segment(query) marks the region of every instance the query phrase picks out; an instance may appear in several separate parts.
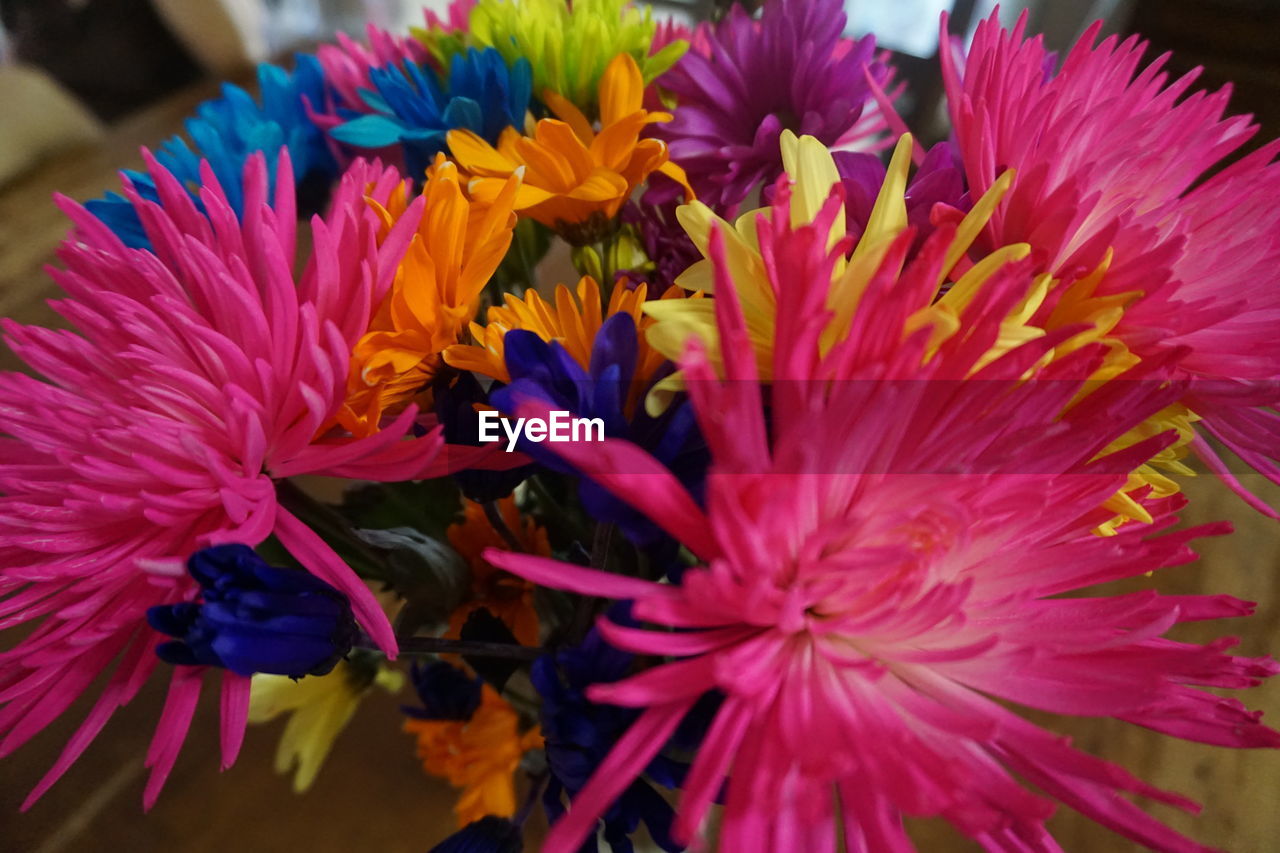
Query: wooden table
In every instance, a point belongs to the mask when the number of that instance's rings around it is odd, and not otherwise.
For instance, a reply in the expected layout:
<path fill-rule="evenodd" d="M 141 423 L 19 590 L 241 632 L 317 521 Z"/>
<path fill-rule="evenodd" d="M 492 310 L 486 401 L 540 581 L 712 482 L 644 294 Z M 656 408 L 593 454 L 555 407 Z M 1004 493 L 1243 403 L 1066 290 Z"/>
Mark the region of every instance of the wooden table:
<path fill-rule="evenodd" d="M 144 818 L 140 808 L 145 750 L 162 696 L 157 683 L 115 719 L 63 781 L 27 814 L 17 815 L 17 806 L 54 758 L 88 704 L 79 702 L 64 719 L 0 765 L 0 850 L 43 853 L 149 850 L 269 853 L 290 849 L 318 853 L 350 850 L 422 853 L 452 829 L 449 788 L 421 773 L 391 696 L 372 695 L 343 736 L 312 791 L 297 798 L 269 766 L 281 726 L 251 727 L 239 764 L 225 773 L 217 772 L 216 709 L 207 701 L 197 716 L 189 742 L 156 809 Z M 1274 804 L 1280 785 L 1280 753 L 1238 752 L 1178 742 L 1134 727 L 1107 721 L 1055 721 L 1043 714 L 1038 719 L 1075 738 L 1087 750 L 1125 765 L 1157 785 L 1182 791 L 1206 805 L 1199 820 L 1153 804 L 1150 810 L 1197 838 L 1242 853 L 1270 853 L 1280 848 L 1280 811 Z M 49 199 L 55 189 L 83 201 L 116 186 L 115 170 L 140 165 L 137 146 L 156 143 L 176 131 L 197 102 L 216 91 L 207 85 L 192 89 L 118 125 L 101 146 L 61 156 L 0 192 L 0 313 L 27 322 L 49 322 L 54 316 L 42 302 L 54 293 L 42 270 L 64 232 L 65 221 Z M 1202 562 L 1168 571 L 1157 581 L 1169 592 L 1222 592 L 1261 602 L 1256 616 L 1227 625 L 1193 625 L 1177 631 L 1181 638 L 1204 640 L 1221 633 L 1240 634 L 1242 654 L 1280 653 L 1280 526 L 1254 515 L 1211 477 L 1202 476 L 1186 486 L 1193 500 L 1188 523 L 1227 518 L 1237 523 L 1236 536 L 1201 543 Z M 1140 849 L 1062 809 L 1050 824 L 1067 851 L 1124 851 Z M 977 849 L 934 823 L 913 827 L 923 852 Z M 1280 725 L 1279 679 L 1244 697 Z M 1264 497 L 1280 504 L 1280 489 L 1261 483 Z M 7 351 L 0 355 L 0 368 L 11 369 L 18 364 Z"/>

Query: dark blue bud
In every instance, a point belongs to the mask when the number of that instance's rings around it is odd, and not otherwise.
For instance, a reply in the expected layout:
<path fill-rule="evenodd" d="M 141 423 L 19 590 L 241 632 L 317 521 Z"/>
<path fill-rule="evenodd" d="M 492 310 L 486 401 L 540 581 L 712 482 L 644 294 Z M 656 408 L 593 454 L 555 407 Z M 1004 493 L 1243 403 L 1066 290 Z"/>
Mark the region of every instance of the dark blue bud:
<path fill-rule="evenodd" d="M 457 667 L 443 661 L 436 661 L 428 664 L 415 664 L 411 673 L 411 679 L 423 707 L 402 706 L 402 711 L 406 714 L 420 719 L 465 721 L 470 719 L 480 705 L 483 681 L 479 678 L 469 676 Z"/>
<path fill-rule="evenodd" d="M 201 600 L 149 608 L 147 619 L 152 628 L 177 639 L 159 645 L 155 651 L 162 660 L 175 665 L 221 666 L 243 676 L 266 673 L 296 677 L 327 674 L 350 650 L 358 634 L 349 602 L 341 592 L 303 570 L 271 567 L 247 545 L 231 544 L 202 549 L 188 560 L 188 572 L 201 584 Z"/>
<path fill-rule="evenodd" d="M 523 848 L 520 828 L 510 820 L 493 816 L 486 816 L 456 832 L 431 849 L 428 853 L 519 853 Z"/>

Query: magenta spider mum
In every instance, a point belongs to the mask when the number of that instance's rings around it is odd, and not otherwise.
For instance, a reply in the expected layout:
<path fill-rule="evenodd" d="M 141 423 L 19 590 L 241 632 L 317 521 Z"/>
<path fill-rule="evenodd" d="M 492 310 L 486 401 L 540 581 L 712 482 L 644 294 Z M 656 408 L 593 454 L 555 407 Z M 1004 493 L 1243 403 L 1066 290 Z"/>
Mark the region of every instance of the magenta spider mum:
<path fill-rule="evenodd" d="M 268 206 L 266 158 L 252 155 L 245 170 L 242 223 L 206 163 L 198 201 L 147 153 L 159 202 L 148 201 L 126 180 L 125 193 L 137 211 L 154 251 L 128 249 L 104 224 L 68 198 L 57 199 L 75 226 L 58 255 L 65 268 L 50 271 L 68 297 L 52 303 L 74 332 L 3 322 L 8 344 L 44 380 L 12 372 L 0 378 L 0 453 L 0 626 L 30 625 L 28 637 L 0 656 L 0 755 L 9 753 L 52 722 L 115 662 L 95 705 L 27 804 L 47 790 L 81 754 L 117 708 L 129 702 L 160 663 L 153 650 L 164 637 L 146 626 L 147 608 L 192 600 L 199 586 L 180 566 L 199 547 L 235 542 L 257 545 L 273 534 L 305 568 L 347 595 L 362 626 L 389 655 L 397 649 L 391 627 L 370 590 L 322 539 L 278 502 L 274 480 L 302 474 L 399 480 L 431 474 L 443 443 L 439 431 L 411 439 L 416 413 L 410 410 L 372 437 L 354 440 L 328 429 L 344 398 L 352 346 L 365 332 L 372 309 L 389 286 L 421 213 L 420 202 L 378 243 L 380 220 L 363 197 L 386 198 L 400 180 L 396 172 L 357 162 L 337 188 L 330 214 L 312 219 L 313 253 L 304 273 L 295 280 L 294 184 L 287 152 L 280 155 L 275 196 Z M 153 803 L 179 752 L 201 691 L 202 669 L 182 667 L 170 671 L 170 691 L 147 757 L 146 805 Z M 222 683 L 222 761 L 229 766 L 239 750 L 248 711 L 249 680 L 225 671 Z"/>
<path fill-rule="evenodd" d="M 658 83 L 676 95 L 678 104 L 673 121 L 653 131 L 669 143 L 671 155 L 685 170 L 700 200 L 715 208 L 729 208 L 743 201 L 757 185 L 774 180 L 783 170 L 777 138 L 783 129 L 814 136 L 826 145 L 862 143 L 880 135 L 887 128 L 882 116 L 874 107 L 868 76 L 884 87 L 891 70 L 877 58 L 872 36 L 855 41 L 841 38 L 846 20 L 840 0 L 778 0 L 765 4 L 760 20 L 754 20 L 737 5 L 712 29 L 702 24 L 693 48 Z"/>
<path fill-rule="evenodd" d="M 1274 333 L 1280 312 L 1280 164 L 1273 163 L 1280 141 L 1271 143 L 1203 181 L 1204 173 L 1241 147 L 1257 130 L 1247 116 L 1225 116 L 1230 87 L 1211 93 L 1191 90 L 1197 71 L 1170 82 L 1162 69 L 1166 56 L 1142 67 L 1145 42 L 1110 37 L 1095 45 L 1100 23 L 1087 30 L 1056 72 L 1040 38 L 1024 38 L 1025 15 L 1011 32 L 1001 28 L 994 16 L 979 25 L 963 68 L 948 51 L 941 54 L 952 121 L 971 192 L 981 194 L 1006 167 L 1018 171 L 1013 188 L 991 218 L 986 234 L 989 247 L 1024 241 L 1032 245 L 1042 267 L 1060 278 L 1064 287 L 1106 264 L 1105 273 L 1084 310 L 1120 304 L 1125 308 L 1109 334 L 1142 359 L 1182 349 L 1177 371 L 1194 380 L 1183 404 L 1201 418 L 1200 429 L 1221 441 L 1251 467 L 1280 483 L 1280 339 Z M 1194 445 L 1208 463 L 1257 508 L 1276 518 L 1280 516 L 1244 490 L 1201 437 Z"/>
<path fill-rule="evenodd" d="M 1152 589 L 1125 595 L 1060 598 L 1064 593 L 1185 563 L 1196 536 L 1225 532 L 1225 524 L 1171 532 L 1181 497 L 1146 501 L 1154 523 L 1126 526 L 1109 538 L 1094 531 L 1111 513 L 1101 507 L 1133 468 L 1173 439 L 1165 434 L 1108 454 L 1108 444 L 1182 392 L 1159 379 L 1161 366 L 1146 364 L 1070 403 L 1104 354 L 1092 344 L 1023 377 L 1079 328 L 1048 333 L 977 367 L 1031 279 L 1026 263 L 1005 267 L 968 305 L 955 335 L 910 319 L 931 300 L 949 235 L 944 226 L 897 275 L 914 234 L 900 234 L 856 308 L 849 335 L 824 346 L 825 300 L 841 244 L 828 254 L 827 237 L 840 205 L 830 201 L 813 224 L 791 229 L 785 189 L 769 220 L 758 219 L 760 251 L 779 309 L 770 385 L 763 387 L 718 230 L 711 239 L 722 372 L 695 342 L 682 363 L 694 407 L 714 458 L 703 507 L 658 462 L 627 442 L 553 446 L 591 477 L 661 525 L 702 560 L 675 584 L 652 583 L 527 555 L 488 551 L 488 561 L 533 581 L 583 594 L 634 600 L 633 614 L 649 629 L 600 622 L 602 637 L 621 649 L 664 661 L 625 680 L 589 689 L 592 701 L 643 709 L 545 842 L 548 853 L 576 851 L 611 802 L 649 765 L 699 698 L 714 689 L 724 697 L 686 778 L 674 835 L 694 842 L 713 801 L 724 798 L 720 846 L 733 851 L 835 851 L 840 827 L 846 850 L 911 851 L 902 816 L 941 816 L 990 851 L 1060 851 L 1043 826 L 1057 801 L 1140 843 L 1168 851 L 1204 851 L 1119 795 L 1137 794 L 1189 810 L 1195 805 L 1076 749 L 1001 702 L 1063 714 L 1118 718 L 1181 738 L 1230 746 L 1278 746 L 1280 738 L 1238 702 L 1197 689 L 1249 687 L 1280 670 L 1271 660 L 1231 657 L 1229 639 L 1198 647 L 1162 636 L 1175 623 L 1247 615 L 1253 606 L 1229 596 L 1162 596 Z"/>

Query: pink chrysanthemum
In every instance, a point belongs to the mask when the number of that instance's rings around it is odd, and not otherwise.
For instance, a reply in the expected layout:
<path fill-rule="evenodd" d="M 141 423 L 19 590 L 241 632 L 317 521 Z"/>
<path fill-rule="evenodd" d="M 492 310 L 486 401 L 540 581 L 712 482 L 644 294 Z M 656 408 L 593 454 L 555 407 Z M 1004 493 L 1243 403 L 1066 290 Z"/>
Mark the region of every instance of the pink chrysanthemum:
<path fill-rule="evenodd" d="M 76 331 L 60 331 L 3 321 L 8 344 L 43 380 L 16 373 L 0 374 L 0 445 L 0 627 L 33 626 L 26 639 L 0 656 L 0 754 L 8 754 L 53 721 L 99 676 L 112 670 L 93 709 L 27 803 L 41 795 L 74 762 L 117 708 L 129 702 L 160 662 L 152 650 L 163 637 L 146 627 L 147 608 L 191 599 L 199 589 L 179 562 L 201 546 L 231 542 L 257 544 L 273 534 L 307 569 L 347 594 L 363 627 L 392 655 L 397 643 L 374 596 L 329 546 L 277 501 L 274 479 L 312 473 L 377 480 L 428 475 L 443 444 L 438 430 L 423 438 L 406 438 L 415 421 L 412 409 L 371 438 L 354 440 L 325 432 L 345 398 L 350 353 L 389 284 L 421 213 L 421 202 L 378 244 L 380 222 L 363 197 L 385 198 L 400 181 L 396 172 L 357 162 L 337 188 L 330 215 L 312 220 L 313 253 L 305 272 L 295 281 L 294 183 L 287 154 L 280 154 L 276 195 L 268 205 L 266 159 L 256 154 L 246 166 L 242 223 L 205 163 L 198 207 L 186 189 L 147 154 L 160 202 L 146 201 L 126 180 L 125 192 L 136 209 L 155 253 L 127 248 L 104 224 L 66 197 L 57 201 L 75 225 L 58 256 L 66 268 L 50 272 L 69 297 L 53 305 Z M 176 758 L 201 690 L 202 670 L 184 667 L 170 672 L 170 692 L 146 761 L 152 768 L 144 802 L 153 803 Z M 243 738 L 250 680 L 226 672 L 222 682 L 223 764 L 232 763 Z"/>
<path fill-rule="evenodd" d="M 986 233 L 991 247 L 1026 241 L 1034 248 L 1043 268 L 1062 278 L 1063 286 L 1107 263 L 1106 273 L 1083 308 L 1087 311 L 1125 306 L 1110 335 L 1142 359 L 1179 348 L 1185 351 L 1177 370 L 1195 380 L 1184 404 L 1203 419 L 1201 426 L 1258 471 L 1280 483 L 1280 338 L 1274 332 L 1280 316 L 1280 165 L 1272 162 L 1280 146 L 1275 141 L 1199 184 L 1205 172 L 1241 147 L 1256 131 L 1248 116 L 1224 116 L 1230 87 L 1211 93 L 1191 91 L 1196 71 L 1170 83 L 1162 70 L 1165 56 L 1142 68 L 1145 42 L 1111 37 L 1094 46 L 1100 23 L 1086 31 L 1055 74 L 1041 38 L 1024 39 L 1025 15 L 1011 32 L 1001 28 L 994 16 L 980 24 L 962 68 L 948 51 L 941 54 L 951 116 L 972 193 L 983 193 L 1006 167 L 1017 170 L 1015 185 L 991 219 Z M 1202 439 L 1195 443 L 1208 462 L 1240 489 Z M 1276 518 L 1277 514 L 1247 495 L 1254 505 Z"/>
<path fill-rule="evenodd" d="M 620 682 L 591 688 L 593 701 L 644 709 L 546 840 L 549 853 L 575 851 L 610 804 L 653 759 L 700 696 L 717 689 L 724 697 L 686 778 L 674 834 L 694 841 L 713 800 L 724 794 L 721 848 L 736 851 L 835 851 L 839 827 L 850 851 L 910 851 L 902 816 L 941 816 L 990 851 L 1058 851 L 1043 825 L 1058 801 L 1141 843 L 1172 852 L 1204 850 L 1150 817 L 1120 794 L 1138 794 L 1187 809 L 1194 805 L 1080 751 L 1001 704 L 1007 702 L 1063 714 L 1115 717 L 1183 738 L 1231 746 L 1280 745 L 1280 738 L 1240 704 L 1196 688 L 1245 688 L 1280 670 L 1271 660 L 1228 656 L 1229 639 L 1199 647 L 1162 637 L 1174 623 L 1243 615 L 1252 605 L 1227 596 L 1162 596 L 1152 590 L 1117 596 L 1061 598 L 1064 593 L 1190 561 L 1189 540 L 1225 528 L 1170 532 L 1181 498 L 1146 501 L 1155 523 L 1128 526 L 1109 539 L 1093 532 L 1110 514 L 1100 506 L 1125 482 L 1125 473 L 1172 439 L 1164 435 L 1099 458 L 1107 444 L 1180 394 L 1145 365 L 1069 404 L 1103 355 L 1093 344 L 1023 377 L 1072 331 L 1063 330 L 1016 347 L 973 373 L 1030 280 L 1026 265 L 1007 267 L 967 306 L 957 334 L 912 323 L 912 313 L 929 304 L 950 235 L 933 236 L 899 275 L 912 230 L 900 235 L 856 308 L 850 334 L 828 348 L 821 344 L 832 265 L 847 246 L 825 253 L 836 205 L 829 203 L 813 224 L 792 230 L 784 192 L 770 219 L 758 221 L 760 252 L 779 307 L 770 386 L 763 387 L 718 230 L 711 239 L 723 374 L 693 345 L 683 363 L 691 398 L 714 458 L 703 509 L 662 465 L 626 441 L 556 446 L 572 463 L 664 527 L 703 561 L 675 585 L 622 577 L 532 556 L 489 551 L 489 562 L 539 583 L 584 594 L 629 599 L 649 630 L 601 622 L 602 635 L 614 646 L 667 661 Z"/>

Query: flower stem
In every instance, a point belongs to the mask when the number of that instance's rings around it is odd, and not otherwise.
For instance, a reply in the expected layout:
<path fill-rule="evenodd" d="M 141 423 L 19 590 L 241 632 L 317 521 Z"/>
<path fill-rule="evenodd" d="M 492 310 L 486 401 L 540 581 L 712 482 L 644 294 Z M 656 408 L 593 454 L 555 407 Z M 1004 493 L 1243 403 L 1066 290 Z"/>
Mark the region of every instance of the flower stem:
<path fill-rule="evenodd" d="M 359 571 L 378 579 L 389 580 L 392 576 L 389 568 L 381 556 L 356 535 L 347 520 L 337 511 L 308 494 L 290 479 L 276 480 L 276 492 L 278 503 L 338 548 L 339 555 Z"/>
<path fill-rule="evenodd" d="M 569 512 L 552 496 L 540 475 L 535 474 L 526 480 L 528 487 L 532 491 L 541 513 L 544 526 L 555 529 L 564 538 L 585 541 L 587 534 L 587 527 L 576 519 L 570 516 Z"/>
<path fill-rule="evenodd" d="M 532 812 L 541 794 L 549 779 L 549 771 L 535 774 L 531 773 L 527 774 L 529 788 L 524 802 L 512 820 L 515 826 L 522 828 Z"/>
<path fill-rule="evenodd" d="M 599 283 L 603 300 L 607 300 L 611 297 L 614 286 L 615 270 L 615 255 L 614 246 L 617 232 L 602 239 L 599 244 L 599 249 L 601 268 L 601 279 Z"/>
<path fill-rule="evenodd" d="M 570 626 L 569 635 L 574 643 L 581 642 L 591 628 L 600 601 L 599 597 L 583 595 L 578 599 Z M 590 560 L 591 566 L 601 571 L 607 571 L 611 544 L 615 528 L 615 524 L 598 522 L 595 529 Z"/>
<path fill-rule="evenodd" d="M 517 553 L 525 551 L 518 538 L 506 522 L 496 501 L 487 501 L 482 505 L 486 517 L 492 527 L 499 535 L 510 550 Z"/>
<path fill-rule="evenodd" d="M 411 656 L 447 654 L 456 654 L 467 656 L 502 658 L 526 661 L 536 660 L 548 651 L 543 648 L 504 643 L 454 639 L 435 637 L 414 637 L 398 638 L 399 651 L 402 655 Z M 355 646 L 362 649 L 376 649 L 377 647 L 367 635 L 361 635 Z"/>
<path fill-rule="evenodd" d="M 607 571 L 610 547 L 615 525 L 611 523 L 597 523 L 594 534 L 591 556 L 591 566 L 601 571 Z"/>

